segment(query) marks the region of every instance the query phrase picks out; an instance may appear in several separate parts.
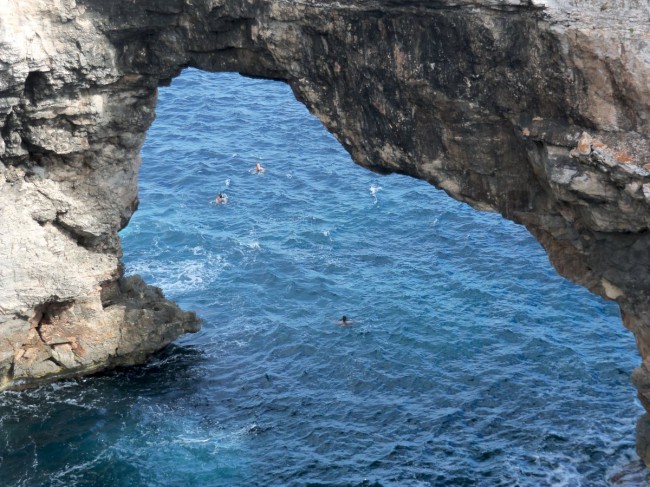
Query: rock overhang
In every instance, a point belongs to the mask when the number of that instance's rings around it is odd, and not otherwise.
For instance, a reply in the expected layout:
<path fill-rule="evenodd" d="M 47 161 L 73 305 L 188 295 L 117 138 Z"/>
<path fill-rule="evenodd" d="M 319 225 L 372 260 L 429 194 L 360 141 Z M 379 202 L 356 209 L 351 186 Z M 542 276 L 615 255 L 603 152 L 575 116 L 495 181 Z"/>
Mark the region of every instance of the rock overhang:
<path fill-rule="evenodd" d="M 564 1 L 472 0 L 442 1 L 406 0 L 312 1 L 146 0 L 139 1 L 67 0 L 55 3 L 30 0 L 7 5 L 0 15 L 0 161 L 0 337 L 0 387 L 29 384 L 141 361 L 183 332 L 197 330 L 197 317 L 183 312 L 136 278 L 124 279 L 118 233 L 136 209 L 139 152 L 154 115 L 156 89 L 189 65 L 212 71 L 235 71 L 251 76 L 284 80 L 360 164 L 377 172 L 397 172 L 424 179 L 477 209 L 495 211 L 527 227 L 541 242 L 559 273 L 620 304 L 624 324 L 634 332 L 643 362 L 633 375 L 643 405 L 650 404 L 650 239 L 650 5 L 633 1 L 614 11 L 605 0 Z M 650 460 L 645 441 L 639 441 L 639 453 L 646 462 Z"/>

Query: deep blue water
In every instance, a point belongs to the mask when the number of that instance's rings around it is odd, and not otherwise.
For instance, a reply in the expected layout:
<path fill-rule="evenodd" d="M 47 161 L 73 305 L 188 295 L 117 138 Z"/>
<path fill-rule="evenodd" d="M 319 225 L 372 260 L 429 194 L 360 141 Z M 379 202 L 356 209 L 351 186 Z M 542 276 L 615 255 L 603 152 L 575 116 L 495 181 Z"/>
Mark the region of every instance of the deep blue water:
<path fill-rule="evenodd" d="M 122 234 L 127 272 L 140 274 L 185 308 L 196 310 L 205 320 L 201 333 L 184 337 L 145 366 L 0 396 L 0 485 L 249 486 L 285 485 L 469 486 L 608 485 L 607 477 L 633 459 L 634 423 L 641 411 L 628 376 L 639 361 L 631 335 L 622 327 L 616 307 L 557 276 L 539 245 L 524 229 L 493 214 L 475 212 L 423 182 L 400 176 L 379 176 L 358 167 L 284 84 L 188 70 L 160 93 L 157 118 L 144 149 L 140 185 L 141 207 Z M 219 191 L 228 196 L 227 205 L 209 204 Z M 342 313 L 355 321 L 348 328 L 336 325 Z M 257 161 L 267 168 L 262 175 L 251 171 Z"/>

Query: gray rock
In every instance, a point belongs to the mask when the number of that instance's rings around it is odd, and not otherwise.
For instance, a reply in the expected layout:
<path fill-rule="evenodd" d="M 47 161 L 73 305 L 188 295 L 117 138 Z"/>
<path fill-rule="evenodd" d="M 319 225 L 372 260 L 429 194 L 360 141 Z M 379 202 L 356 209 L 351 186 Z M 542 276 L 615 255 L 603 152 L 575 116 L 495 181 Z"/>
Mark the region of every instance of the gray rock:
<path fill-rule="evenodd" d="M 21 0 L 0 13 L 0 338 L 0 387 L 19 387 L 142 360 L 184 332 L 197 330 L 197 321 L 137 278 L 122 278 L 119 232 L 136 209 L 139 153 L 154 112 L 157 86 L 166 83 L 187 66 L 283 80 L 349 151 L 356 163 L 378 172 L 398 172 L 423 179 L 478 209 L 495 211 L 524 226 L 539 239 L 559 273 L 620 305 L 624 323 L 635 335 L 642 358 L 641 373 L 650 355 L 650 140 L 650 3 L 630 1 L 612 8 L 607 0 L 359 0 L 355 1 L 313 0 L 290 2 L 275 0 L 68 0 L 61 2 Z M 650 464 L 649 441 L 639 439 L 639 454 Z M 643 398 L 646 382 L 634 379 Z M 638 428 L 644 439 L 648 427 Z"/>

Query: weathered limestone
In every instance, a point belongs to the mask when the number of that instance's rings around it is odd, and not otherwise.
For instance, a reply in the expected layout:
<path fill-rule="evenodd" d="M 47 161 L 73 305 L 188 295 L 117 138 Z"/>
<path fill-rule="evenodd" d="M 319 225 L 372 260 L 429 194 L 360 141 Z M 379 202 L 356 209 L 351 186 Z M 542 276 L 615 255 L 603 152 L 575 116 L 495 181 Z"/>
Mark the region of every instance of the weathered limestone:
<path fill-rule="evenodd" d="M 398 172 L 424 179 L 477 209 L 495 211 L 527 227 L 541 242 L 559 273 L 620 304 L 624 324 L 634 333 L 643 362 L 632 376 L 643 405 L 650 410 L 650 5 L 645 0 L 621 0 L 614 9 L 608 0 L 359 0 L 341 3 L 333 0 L 0 0 L 0 334 L 0 376 L 3 386 L 12 387 L 141 360 L 183 332 L 197 329 L 196 320 L 135 279 L 121 279 L 119 229 L 125 226 L 137 205 L 137 175 L 140 148 L 153 117 L 156 89 L 187 66 L 284 80 L 352 155 L 356 162 L 378 172 Z M 650 416 L 639 421 L 639 455 L 650 464 Z"/>
<path fill-rule="evenodd" d="M 146 128 L 153 120 L 154 90 L 118 88 L 131 82 L 116 68 L 114 48 L 81 13 L 84 9 L 73 1 L 63 2 L 0 1 L 0 117 L 2 121 L 0 157 L 0 388 L 27 386 L 62 377 L 94 372 L 108 367 L 138 363 L 185 332 L 199 329 L 195 314 L 184 312 L 136 278 L 122 279 L 120 242 L 116 232 L 125 226 L 137 205 L 138 156 Z"/>

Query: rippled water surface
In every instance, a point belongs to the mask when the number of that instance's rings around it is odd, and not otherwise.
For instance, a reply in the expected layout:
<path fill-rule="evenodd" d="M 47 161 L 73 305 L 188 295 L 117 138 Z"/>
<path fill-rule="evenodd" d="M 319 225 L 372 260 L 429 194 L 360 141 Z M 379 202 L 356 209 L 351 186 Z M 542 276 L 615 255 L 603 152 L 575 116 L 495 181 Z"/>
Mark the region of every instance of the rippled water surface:
<path fill-rule="evenodd" d="M 285 84 L 189 70 L 159 93 L 158 115 L 143 152 L 139 210 L 123 233 L 126 272 L 140 274 L 186 308 L 196 310 L 205 320 L 202 332 L 183 338 L 145 366 L 26 391 L 0 394 L 0 485 L 248 486 L 289 485 L 348 486 L 607 485 L 610 474 L 633 458 L 634 423 L 640 412 L 628 377 L 638 360 L 631 335 L 621 326 L 616 307 L 555 275 L 539 245 L 521 228 L 493 214 L 477 213 L 424 183 L 401 176 L 379 176 L 354 165 L 335 139 L 296 101 Z M 219 191 L 229 197 L 226 205 L 209 204 Z M 354 320 L 348 328 L 336 325 L 342 313 Z M 263 175 L 251 171 L 257 161 L 267 168 Z"/>

